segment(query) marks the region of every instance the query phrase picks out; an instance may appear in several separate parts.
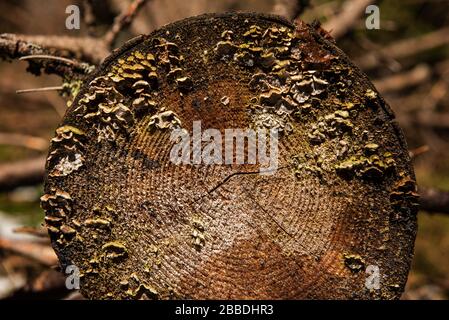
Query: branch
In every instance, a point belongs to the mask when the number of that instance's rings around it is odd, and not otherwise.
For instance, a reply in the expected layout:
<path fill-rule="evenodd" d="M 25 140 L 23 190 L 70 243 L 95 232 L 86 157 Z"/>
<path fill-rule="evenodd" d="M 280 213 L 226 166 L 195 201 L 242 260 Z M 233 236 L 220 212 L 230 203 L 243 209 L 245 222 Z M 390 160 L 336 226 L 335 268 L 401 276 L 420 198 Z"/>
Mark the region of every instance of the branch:
<path fill-rule="evenodd" d="M 340 38 L 343 36 L 353 28 L 357 22 L 359 18 L 365 11 L 367 6 L 375 2 L 374 0 L 349 0 L 344 3 L 342 7 L 342 11 L 337 15 L 332 18 L 327 22 L 323 25 L 323 29 L 328 30 L 332 36 L 336 39 Z"/>
<path fill-rule="evenodd" d="M 41 240 L 48 241 L 49 243 L 49 237 L 48 232 L 46 228 L 42 226 L 37 227 L 27 226 L 21 226 L 23 227 L 18 227 L 14 229 L 13 230 L 14 233 L 31 235 L 40 239 Z"/>
<path fill-rule="evenodd" d="M 32 36 L 8 34 L 0 34 L 0 58 L 7 59 L 15 59 L 32 56 L 56 56 L 56 59 L 50 59 L 42 58 L 37 61 L 30 61 L 29 71 L 38 76 L 43 68 L 46 73 L 60 75 L 58 76 L 79 75 L 84 75 L 88 70 L 90 66 L 88 64 L 79 62 L 72 60 L 72 63 L 69 63 L 60 57 L 61 50 L 68 50 L 68 47 L 63 47 L 64 37 L 56 37 Z"/>
<path fill-rule="evenodd" d="M 133 0 L 133 2 L 119 15 L 115 18 L 112 26 L 108 32 L 104 36 L 103 40 L 106 47 L 112 48 L 114 42 L 118 36 L 118 35 L 122 30 L 130 25 L 138 12 L 148 0 Z"/>
<path fill-rule="evenodd" d="M 419 156 L 428 152 L 429 150 L 430 152 L 430 147 L 427 145 L 423 145 L 419 147 L 411 150 L 409 150 L 409 155 L 411 159 L 415 159 Z"/>
<path fill-rule="evenodd" d="M 42 244 L 29 241 L 14 241 L 2 238 L 0 238 L 0 250 L 7 250 L 21 255 L 32 259 L 44 265 L 49 266 L 53 266 L 58 264 L 58 260 L 56 255 L 54 251 L 50 245 L 46 244 Z"/>
<path fill-rule="evenodd" d="M 0 34 L 0 58 L 14 59 L 32 56 L 33 61 L 30 61 L 30 66 L 29 71 L 39 76 L 42 68 L 48 73 L 56 74 L 63 77 L 78 74 L 83 75 L 90 72 L 93 68 L 88 63 L 95 65 L 100 64 L 102 60 L 110 54 L 110 50 L 119 33 L 131 23 L 139 10 L 147 0 L 134 0 L 120 15 L 116 17 L 110 30 L 106 33 L 102 39 L 91 37 L 82 37 L 35 35 L 26 35 Z M 73 56 L 85 62 L 77 62 L 73 60 L 68 61 L 63 55 Z"/>
<path fill-rule="evenodd" d="M 87 37 L 82 37 L 60 36 L 55 35 L 51 36 L 43 35 L 23 35 L 5 34 L 0 36 L 11 39 L 16 42 L 25 42 L 24 45 L 30 47 L 40 46 L 40 47 L 45 48 L 49 51 L 55 51 L 67 52 L 77 57 L 82 60 L 94 64 L 98 64 L 109 54 L 109 50 L 102 41 L 95 38 Z M 41 54 L 36 52 L 29 53 L 30 54 Z"/>
<path fill-rule="evenodd" d="M 432 213 L 438 213 L 449 214 L 449 192 L 447 191 L 440 190 L 433 188 L 427 188 L 421 187 L 423 188 L 419 188 L 420 198 L 420 209 L 427 212 Z"/>
<path fill-rule="evenodd" d="M 426 65 L 421 64 L 417 66 L 411 70 L 403 73 L 395 74 L 391 76 L 381 79 L 374 80 L 373 83 L 379 92 L 383 93 L 402 90 L 409 87 L 415 86 L 424 82 L 430 78 L 431 74 L 431 69 Z"/>
<path fill-rule="evenodd" d="M 0 133 L 0 145 L 9 145 L 25 147 L 31 149 L 39 151 L 44 151 L 48 149 L 49 142 L 45 139 L 38 137 L 31 136 L 22 134 L 12 133 Z"/>
<path fill-rule="evenodd" d="M 383 48 L 376 52 L 372 52 L 362 57 L 355 59 L 356 64 L 361 68 L 365 70 L 369 70 L 378 66 L 383 61 L 382 56 L 387 56 L 393 59 L 398 59 L 418 54 L 418 53 L 444 45 L 449 44 L 449 27 L 448 27 L 417 37 L 396 42 L 388 46 Z"/>
<path fill-rule="evenodd" d="M 26 185 L 31 185 L 39 183 L 43 181 L 46 157 L 39 157 L 39 158 L 17 161 L 13 163 L 1 164 L 0 167 L 0 191 L 5 190 L 10 190 L 16 187 Z"/>
<path fill-rule="evenodd" d="M 310 0 L 276 0 L 272 10 L 272 14 L 283 16 L 289 20 L 294 20 L 298 18 L 310 4 Z"/>

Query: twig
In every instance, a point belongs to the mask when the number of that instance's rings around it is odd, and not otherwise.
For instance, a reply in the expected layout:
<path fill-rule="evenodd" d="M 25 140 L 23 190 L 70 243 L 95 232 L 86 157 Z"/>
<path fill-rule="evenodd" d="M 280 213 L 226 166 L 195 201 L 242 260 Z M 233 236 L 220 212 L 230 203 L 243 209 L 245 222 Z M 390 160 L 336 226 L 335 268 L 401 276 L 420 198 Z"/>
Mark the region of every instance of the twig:
<path fill-rule="evenodd" d="M 9 190 L 13 189 L 18 186 L 31 185 L 39 183 L 43 181 L 46 157 L 38 157 L 40 158 L 28 159 L 29 160 L 16 161 L 12 163 L 2 164 L 0 166 L 0 191 L 5 190 Z"/>
<path fill-rule="evenodd" d="M 31 136 L 22 134 L 12 133 L 0 133 L 0 145 L 7 145 L 20 146 L 35 150 L 42 151 L 46 150 L 48 148 L 49 142 L 45 139 L 38 137 Z"/>
<path fill-rule="evenodd" d="M 128 8 L 115 18 L 112 26 L 108 32 L 104 35 L 103 40 L 106 47 L 111 48 L 119 33 L 125 28 L 130 25 L 139 10 L 148 0 L 133 0 L 133 1 L 128 7 Z"/>
<path fill-rule="evenodd" d="M 375 2 L 374 0 L 347 0 L 342 7 L 342 11 L 323 25 L 323 29 L 328 30 L 332 36 L 336 39 L 340 38 L 343 36 L 353 28 L 361 15 L 365 12 L 367 6 Z"/>
<path fill-rule="evenodd" d="M 421 210 L 426 211 L 430 213 L 438 213 L 449 214 L 449 192 L 447 191 L 440 190 L 433 188 L 429 188 L 419 187 L 420 199 L 420 206 Z"/>
<path fill-rule="evenodd" d="M 63 90 L 63 87 L 61 86 L 51 86 L 53 87 L 48 87 L 36 88 L 26 89 L 16 90 L 17 95 L 18 94 L 29 93 L 39 92 L 58 91 Z"/>
<path fill-rule="evenodd" d="M 24 56 L 19 58 L 19 60 L 41 59 L 47 59 L 59 61 L 64 62 L 70 65 L 75 65 L 79 64 L 75 61 L 67 58 L 57 56 L 47 55 L 27 55 L 29 56 Z"/>
<path fill-rule="evenodd" d="M 430 149 L 431 148 L 427 145 L 424 145 L 417 148 L 410 150 L 409 149 L 409 154 L 412 159 L 413 159 L 422 154 L 427 153 Z"/>

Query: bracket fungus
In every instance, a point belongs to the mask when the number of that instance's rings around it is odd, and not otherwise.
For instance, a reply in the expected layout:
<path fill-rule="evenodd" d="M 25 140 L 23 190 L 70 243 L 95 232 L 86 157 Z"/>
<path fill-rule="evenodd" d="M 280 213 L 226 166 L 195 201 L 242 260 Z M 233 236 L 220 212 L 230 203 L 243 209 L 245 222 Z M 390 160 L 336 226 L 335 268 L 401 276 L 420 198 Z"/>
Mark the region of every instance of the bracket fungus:
<path fill-rule="evenodd" d="M 81 293 L 89 299 L 395 299 L 400 297 L 405 285 L 412 257 L 416 230 L 417 195 L 414 175 L 404 138 L 391 110 L 370 82 L 322 30 L 299 21 L 293 24 L 277 16 L 242 14 L 209 14 L 180 21 L 130 41 L 114 53 L 86 80 L 62 121 L 50 148 L 42 207 L 46 212 L 46 225 L 63 270 L 70 264 L 80 269 Z M 259 164 L 176 165 L 170 161 L 170 151 L 174 143 L 169 137 L 174 128 L 191 134 L 193 121 L 201 121 L 202 128 L 224 132 L 227 128 L 279 129 L 278 171 L 270 175 L 258 175 Z M 380 285 L 373 287 L 367 286 L 367 266 L 377 266 Z"/>

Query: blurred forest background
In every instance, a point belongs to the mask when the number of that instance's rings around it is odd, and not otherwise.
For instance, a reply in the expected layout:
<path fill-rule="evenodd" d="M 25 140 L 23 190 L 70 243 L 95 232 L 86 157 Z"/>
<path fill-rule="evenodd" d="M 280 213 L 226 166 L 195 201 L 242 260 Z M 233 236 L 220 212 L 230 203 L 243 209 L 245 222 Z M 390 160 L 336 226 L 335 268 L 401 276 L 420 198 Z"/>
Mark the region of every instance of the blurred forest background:
<path fill-rule="evenodd" d="M 419 186 L 426 195 L 424 209 L 418 214 L 419 226 L 412 269 L 403 299 L 449 299 L 449 212 L 448 203 L 449 181 L 449 0 L 385 0 L 381 1 L 353 0 L 240 0 L 147 0 L 86 0 L 1 0 L 0 5 L 0 34 L 7 33 L 23 35 L 22 39 L 42 45 L 55 45 L 60 55 L 89 62 L 94 66 L 107 49 L 120 46 L 124 41 L 138 34 L 146 34 L 167 23 L 206 12 L 221 12 L 238 11 L 276 13 L 291 19 L 299 17 L 309 23 L 316 20 L 335 37 L 338 45 L 365 71 L 395 112 L 398 120 L 405 133 L 414 163 Z M 53 298 L 80 299 L 79 294 L 67 291 L 64 286 L 64 278 L 56 269 L 57 261 L 42 226 L 43 212 L 39 206 L 39 198 L 42 192 L 43 165 L 49 143 L 67 105 L 67 88 L 61 88 L 61 76 L 45 74 L 36 76 L 27 71 L 28 62 L 15 59 L 0 60 L 0 299 Z M 81 29 L 69 30 L 65 28 L 66 6 L 77 3 L 81 10 Z M 365 7 L 375 2 L 380 8 L 380 30 L 367 30 Z M 18 45 L 10 35 L 0 35 L 0 58 L 11 57 L 11 44 Z M 17 90 L 55 86 L 58 90 L 17 94 Z M 93 56 L 88 53 L 95 48 L 99 50 Z M 58 43 L 71 44 L 68 50 Z M 74 39 L 84 39 L 78 43 Z"/>

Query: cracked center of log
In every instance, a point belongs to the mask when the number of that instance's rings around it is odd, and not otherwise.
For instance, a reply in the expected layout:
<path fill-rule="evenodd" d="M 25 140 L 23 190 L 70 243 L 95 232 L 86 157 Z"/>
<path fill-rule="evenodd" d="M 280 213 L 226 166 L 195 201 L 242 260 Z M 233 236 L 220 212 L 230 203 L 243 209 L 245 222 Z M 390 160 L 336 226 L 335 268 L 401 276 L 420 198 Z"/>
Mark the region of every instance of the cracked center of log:
<path fill-rule="evenodd" d="M 146 36 L 137 37 L 108 58 L 84 84 L 65 116 L 52 141 L 46 169 L 45 194 L 42 198 L 46 224 L 63 269 L 69 265 L 78 266 L 81 276 L 81 291 L 87 298 L 156 299 L 197 299 L 398 298 L 403 291 L 411 260 L 416 230 L 416 188 L 406 144 L 389 108 L 368 80 L 328 38 L 325 32 L 300 22 L 295 25 L 276 17 L 253 14 L 202 15 L 171 24 Z M 170 138 L 174 129 L 192 136 L 195 122 L 200 122 L 202 130 L 215 129 L 224 137 L 226 129 L 278 130 L 278 165 L 276 171 L 268 175 L 259 175 L 260 163 L 235 164 L 172 163 L 169 156 L 176 141 Z M 380 285 L 367 286 L 368 270 L 378 270 Z"/>

